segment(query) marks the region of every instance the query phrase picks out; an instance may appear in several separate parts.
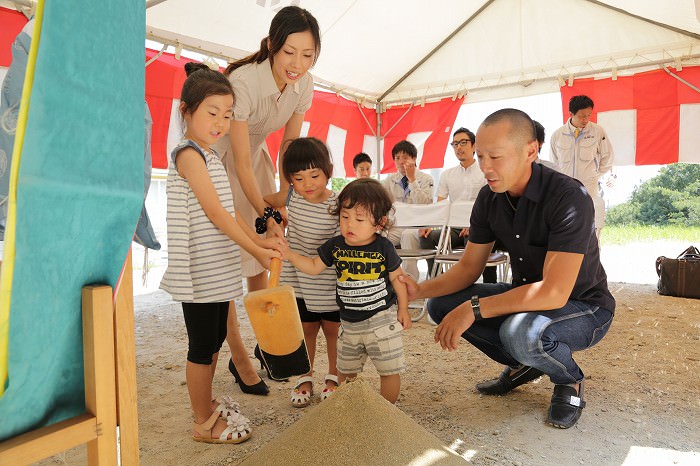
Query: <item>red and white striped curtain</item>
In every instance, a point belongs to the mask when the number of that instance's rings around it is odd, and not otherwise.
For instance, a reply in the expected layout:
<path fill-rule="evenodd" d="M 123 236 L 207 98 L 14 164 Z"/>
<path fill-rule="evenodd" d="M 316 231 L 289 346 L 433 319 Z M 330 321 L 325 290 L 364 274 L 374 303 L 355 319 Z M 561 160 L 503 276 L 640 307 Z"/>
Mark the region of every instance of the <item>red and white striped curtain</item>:
<path fill-rule="evenodd" d="M 592 120 L 602 125 L 610 137 L 616 156 L 615 165 L 642 165 L 667 164 L 679 162 L 700 163 L 700 93 L 693 88 L 700 88 L 700 65 L 676 71 L 672 68 L 668 70 L 691 85 L 690 86 L 661 69 L 616 79 L 577 79 L 571 87 L 561 87 L 562 107 L 565 122 L 568 118 L 568 102 L 572 96 L 584 94 L 593 99 L 595 106 Z"/>

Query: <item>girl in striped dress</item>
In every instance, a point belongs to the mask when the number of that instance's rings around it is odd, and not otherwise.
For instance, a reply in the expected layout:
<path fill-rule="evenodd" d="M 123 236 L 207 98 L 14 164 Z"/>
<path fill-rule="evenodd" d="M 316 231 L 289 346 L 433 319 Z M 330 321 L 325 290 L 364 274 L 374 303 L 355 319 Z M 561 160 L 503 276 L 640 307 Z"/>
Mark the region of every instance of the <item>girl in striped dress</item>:
<path fill-rule="evenodd" d="M 210 443 L 237 443 L 247 440 L 251 435 L 250 421 L 240 414 L 238 405 L 227 396 L 214 401 L 212 394 L 212 381 L 219 350 L 225 338 L 229 304 L 242 294 L 239 245 L 249 252 L 266 267 L 271 258 L 281 256 L 273 248 L 280 248 L 284 240 L 277 238 L 262 240 L 234 216 L 233 199 L 226 172 L 218 155 L 210 146 L 225 134 L 230 122 L 234 98 L 230 83 L 222 74 L 202 64 L 189 63 L 184 66 L 188 76 L 182 88 L 180 111 L 186 126 L 185 138 L 172 152 L 167 184 L 167 213 L 168 265 L 160 287 L 181 303 L 188 336 L 186 379 L 194 418 L 193 437 L 195 441 Z"/>
<path fill-rule="evenodd" d="M 316 248 L 340 233 L 338 217 L 330 214 L 336 203 L 337 195 L 326 187 L 332 174 L 332 165 L 329 152 L 325 144 L 316 138 L 300 138 L 292 141 L 287 148 L 282 159 L 282 171 L 293 189 L 264 197 L 273 206 L 280 207 L 286 204 L 288 214 L 287 239 L 290 249 L 305 256 L 312 257 L 317 254 Z M 296 407 L 308 406 L 313 395 L 313 369 L 316 350 L 317 335 L 321 329 L 326 341 L 328 360 L 328 371 L 324 378 L 324 387 L 321 394 L 321 400 L 325 399 L 336 389 L 338 382 L 336 363 L 338 331 L 340 323 L 340 317 L 335 295 L 335 273 L 330 269 L 318 276 L 312 276 L 296 270 L 291 264 L 285 263 L 280 282 L 294 287 L 312 370 L 298 380 L 291 393 L 291 404 Z"/>

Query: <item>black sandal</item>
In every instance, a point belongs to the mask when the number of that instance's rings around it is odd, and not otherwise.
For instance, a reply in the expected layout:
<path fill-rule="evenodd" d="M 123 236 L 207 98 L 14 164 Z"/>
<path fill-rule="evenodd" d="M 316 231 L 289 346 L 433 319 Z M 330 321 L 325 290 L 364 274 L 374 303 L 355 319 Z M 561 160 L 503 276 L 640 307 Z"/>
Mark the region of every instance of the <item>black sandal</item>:
<path fill-rule="evenodd" d="M 578 392 L 572 387 L 568 385 L 555 385 L 548 413 L 547 423 L 549 423 L 556 427 L 564 429 L 569 428 L 575 425 L 580 417 L 582 410 L 586 404 L 583 398 L 583 381 L 580 381 Z"/>

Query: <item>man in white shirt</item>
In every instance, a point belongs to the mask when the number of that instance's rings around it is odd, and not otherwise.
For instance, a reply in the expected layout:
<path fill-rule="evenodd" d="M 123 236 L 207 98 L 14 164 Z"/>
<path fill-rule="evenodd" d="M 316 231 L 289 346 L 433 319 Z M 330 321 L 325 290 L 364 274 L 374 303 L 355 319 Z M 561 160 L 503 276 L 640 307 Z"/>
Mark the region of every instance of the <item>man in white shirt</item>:
<path fill-rule="evenodd" d="M 474 201 L 482 187 L 486 184 L 486 180 L 474 157 L 474 145 L 475 135 L 468 129 L 461 127 L 454 132 L 452 142 L 450 143 L 459 162 L 459 165 L 443 171 L 440 176 L 437 192 L 437 202 L 448 198 L 452 201 L 461 200 Z M 441 231 L 425 228 L 418 231 L 420 249 L 431 249 L 437 247 Z M 450 238 L 453 248 L 461 248 L 465 246 L 469 230 L 468 228 L 458 229 L 452 228 L 450 232 Z M 487 268 L 488 272 L 493 272 L 493 278 L 490 282 L 495 282 L 495 268 Z M 432 260 L 428 260 L 428 271 L 432 269 Z M 484 280 L 488 279 L 488 273 Z"/>
<path fill-rule="evenodd" d="M 409 204 L 431 204 L 433 200 L 434 181 L 432 176 L 421 171 L 416 167 L 417 149 L 410 141 L 404 140 L 397 143 L 392 149 L 392 156 L 398 171 L 388 176 L 382 183 L 389 193 L 393 202 L 403 202 Z M 396 246 L 400 245 L 404 249 L 415 249 L 419 248 L 417 230 L 393 227 L 388 230 L 387 238 Z M 418 270 L 416 261 L 406 261 L 404 270 L 414 277 L 418 277 Z"/>
<path fill-rule="evenodd" d="M 605 221 L 605 206 L 599 181 L 602 176 L 611 170 L 614 159 L 613 149 L 605 130 L 600 126 L 590 121 L 594 105 L 593 101 L 585 95 L 571 97 L 569 104 L 570 117 L 566 124 L 554 132 L 550 141 L 551 147 L 552 161 L 556 166 L 557 170 L 578 180 L 582 183 L 593 200 L 595 211 L 595 232 L 598 240 Z"/>

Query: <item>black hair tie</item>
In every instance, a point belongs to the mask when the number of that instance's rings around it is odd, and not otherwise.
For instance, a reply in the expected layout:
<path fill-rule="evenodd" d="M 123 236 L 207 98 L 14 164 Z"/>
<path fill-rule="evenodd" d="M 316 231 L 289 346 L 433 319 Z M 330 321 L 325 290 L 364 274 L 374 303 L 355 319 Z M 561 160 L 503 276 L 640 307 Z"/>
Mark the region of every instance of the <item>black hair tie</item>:
<path fill-rule="evenodd" d="M 282 222 L 282 218 L 281 213 L 277 210 L 272 209 L 272 207 L 265 207 L 263 215 L 255 219 L 255 225 L 256 233 L 261 234 L 267 232 L 267 220 L 272 217 L 278 225 Z"/>

